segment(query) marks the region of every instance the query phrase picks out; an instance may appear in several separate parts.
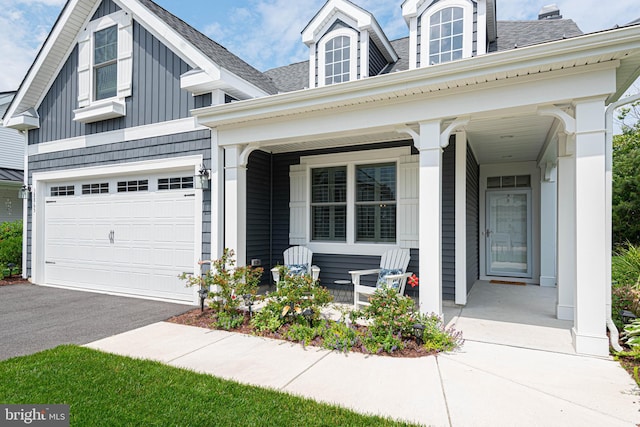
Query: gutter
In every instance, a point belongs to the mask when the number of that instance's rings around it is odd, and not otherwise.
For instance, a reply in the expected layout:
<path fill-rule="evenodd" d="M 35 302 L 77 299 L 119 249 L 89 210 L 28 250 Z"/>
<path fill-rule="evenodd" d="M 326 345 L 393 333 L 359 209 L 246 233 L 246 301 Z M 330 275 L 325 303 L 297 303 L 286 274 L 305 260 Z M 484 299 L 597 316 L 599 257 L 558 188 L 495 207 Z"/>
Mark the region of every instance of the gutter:
<path fill-rule="evenodd" d="M 619 337 L 619 333 L 611 317 L 612 301 L 611 253 L 612 249 L 612 164 L 613 138 L 613 114 L 616 109 L 620 107 L 640 100 L 640 93 L 619 100 L 608 105 L 605 111 L 605 219 L 606 223 L 605 232 L 605 240 L 606 250 L 609 251 L 609 255 L 606 259 L 606 294 L 605 298 L 607 315 L 606 324 L 610 334 L 610 342 L 611 346 L 615 351 L 619 352 L 623 350 L 618 341 Z"/>

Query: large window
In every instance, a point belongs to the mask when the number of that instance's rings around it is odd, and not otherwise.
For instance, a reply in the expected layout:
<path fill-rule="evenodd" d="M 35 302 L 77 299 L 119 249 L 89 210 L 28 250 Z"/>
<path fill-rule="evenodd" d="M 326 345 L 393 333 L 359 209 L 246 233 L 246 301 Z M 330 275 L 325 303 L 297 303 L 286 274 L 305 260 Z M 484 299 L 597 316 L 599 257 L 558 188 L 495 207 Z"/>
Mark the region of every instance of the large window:
<path fill-rule="evenodd" d="M 333 167 L 313 169 L 311 174 L 312 178 L 311 199 L 312 233 L 312 240 L 327 241 L 346 241 L 347 191 L 347 167 Z"/>
<path fill-rule="evenodd" d="M 396 167 L 395 163 L 382 164 L 362 165 L 356 167 L 356 241 L 375 242 L 396 242 Z"/>
<path fill-rule="evenodd" d="M 117 30 L 117 26 L 113 26 L 96 32 L 94 38 L 94 75 L 95 99 L 98 100 L 115 97 L 117 93 L 117 59 L 118 53 Z"/>
<path fill-rule="evenodd" d="M 429 64 L 437 64 L 459 59 L 463 58 L 463 31 L 464 27 L 463 22 L 463 9 L 459 7 L 448 7 L 436 12 L 430 16 L 429 23 Z"/>
<path fill-rule="evenodd" d="M 350 46 L 350 38 L 346 36 L 339 36 L 327 41 L 325 48 L 325 84 L 327 85 L 335 83 L 345 82 L 350 80 L 351 59 Z"/>
<path fill-rule="evenodd" d="M 349 223 L 354 225 L 355 233 L 355 242 L 386 243 L 396 243 L 396 163 L 380 163 L 378 164 L 356 165 L 350 169 L 346 166 L 315 168 L 311 170 L 311 240 L 318 241 L 347 242 Z"/>

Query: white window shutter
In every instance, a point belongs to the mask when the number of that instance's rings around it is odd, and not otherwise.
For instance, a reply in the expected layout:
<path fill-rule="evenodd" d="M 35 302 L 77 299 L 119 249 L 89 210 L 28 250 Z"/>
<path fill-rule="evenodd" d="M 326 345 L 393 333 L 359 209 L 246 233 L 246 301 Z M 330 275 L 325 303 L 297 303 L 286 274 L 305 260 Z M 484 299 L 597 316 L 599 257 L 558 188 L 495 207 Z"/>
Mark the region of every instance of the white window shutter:
<path fill-rule="evenodd" d="M 118 23 L 118 48 L 117 71 L 117 94 L 118 98 L 124 98 L 132 95 L 133 53 L 133 24 L 131 15 L 127 13 L 122 15 Z"/>
<path fill-rule="evenodd" d="M 90 105 L 91 72 L 91 33 L 86 31 L 79 39 L 78 44 L 78 109 Z"/>
<path fill-rule="evenodd" d="M 306 166 L 302 165 L 290 165 L 290 224 L 289 243 L 293 245 L 307 244 L 307 177 Z"/>
<path fill-rule="evenodd" d="M 419 155 L 401 156 L 399 163 L 398 208 L 398 242 L 400 247 L 405 248 L 418 248 L 419 242 Z"/>

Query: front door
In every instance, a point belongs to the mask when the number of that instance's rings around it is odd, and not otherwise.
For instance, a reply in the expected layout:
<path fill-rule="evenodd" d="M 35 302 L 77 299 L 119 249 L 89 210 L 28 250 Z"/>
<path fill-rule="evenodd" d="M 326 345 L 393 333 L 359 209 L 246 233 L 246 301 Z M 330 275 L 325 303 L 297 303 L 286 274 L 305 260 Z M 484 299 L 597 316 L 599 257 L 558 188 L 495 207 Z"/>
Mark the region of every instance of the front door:
<path fill-rule="evenodd" d="M 486 196 L 486 248 L 487 276 L 501 276 L 531 278 L 531 194 L 530 190 L 514 190 L 488 190 Z"/>

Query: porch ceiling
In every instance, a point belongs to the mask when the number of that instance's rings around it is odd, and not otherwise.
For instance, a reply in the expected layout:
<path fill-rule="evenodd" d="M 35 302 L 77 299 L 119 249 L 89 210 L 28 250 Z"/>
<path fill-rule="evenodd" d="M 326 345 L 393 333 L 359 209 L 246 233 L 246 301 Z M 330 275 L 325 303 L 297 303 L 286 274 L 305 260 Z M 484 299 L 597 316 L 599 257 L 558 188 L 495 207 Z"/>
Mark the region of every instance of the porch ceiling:
<path fill-rule="evenodd" d="M 532 161 L 537 160 L 549 135 L 555 119 L 550 117 L 535 115 L 527 115 L 486 119 L 472 119 L 466 128 L 469 142 L 476 156 L 478 164 Z"/>

